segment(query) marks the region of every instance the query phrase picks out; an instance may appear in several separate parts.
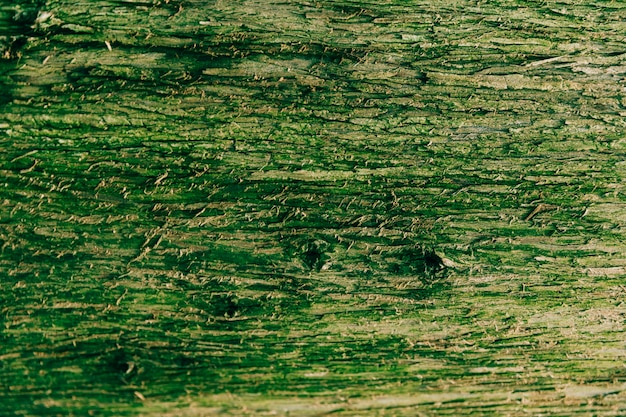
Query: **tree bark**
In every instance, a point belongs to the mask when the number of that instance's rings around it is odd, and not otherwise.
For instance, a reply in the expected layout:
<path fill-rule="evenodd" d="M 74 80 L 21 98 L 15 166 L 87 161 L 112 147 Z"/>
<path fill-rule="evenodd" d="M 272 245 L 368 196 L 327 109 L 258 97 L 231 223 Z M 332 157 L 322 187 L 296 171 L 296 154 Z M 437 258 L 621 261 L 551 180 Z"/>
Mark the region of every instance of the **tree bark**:
<path fill-rule="evenodd" d="M 0 148 L 5 156 L 0 167 L 0 280 L 3 328 L 1 345 L 3 404 L 12 414 L 193 415 L 485 415 L 570 415 L 584 409 L 590 414 L 619 415 L 626 395 L 623 359 L 625 248 L 624 141 L 625 8 L 618 2 L 482 2 L 214 1 L 203 0 L 89 1 L 48 0 L 0 7 Z"/>

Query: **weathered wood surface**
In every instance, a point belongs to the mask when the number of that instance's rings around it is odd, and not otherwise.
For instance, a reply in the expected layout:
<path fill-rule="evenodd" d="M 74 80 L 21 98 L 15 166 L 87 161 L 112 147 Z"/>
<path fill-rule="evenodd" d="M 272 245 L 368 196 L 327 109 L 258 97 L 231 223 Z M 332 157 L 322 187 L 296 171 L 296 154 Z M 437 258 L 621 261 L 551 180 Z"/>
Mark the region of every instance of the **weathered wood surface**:
<path fill-rule="evenodd" d="M 0 219 L 2 406 L 10 415 L 408 415 L 622 415 L 626 414 L 625 255 L 626 5 L 617 1 L 335 1 L 50 1 L 1 6 L 0 117 Z"/>

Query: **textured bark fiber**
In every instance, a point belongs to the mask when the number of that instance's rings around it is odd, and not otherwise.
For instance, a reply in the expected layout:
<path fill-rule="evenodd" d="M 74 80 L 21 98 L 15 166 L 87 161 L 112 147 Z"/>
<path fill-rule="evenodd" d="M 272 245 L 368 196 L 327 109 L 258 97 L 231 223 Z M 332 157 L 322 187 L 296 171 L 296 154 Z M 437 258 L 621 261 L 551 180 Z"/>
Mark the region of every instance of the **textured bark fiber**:
<path fill-rule="evenodd" d="M 49 0 L 0 5 L 0 312 L 1 404 L 7 415 L 212 416 L 263 416 L 626 415 L 625 325 L 626 315 L 626 206 L 624 180 L 626 172 L 626 7 L 622 1 L 357 1 Z"/>

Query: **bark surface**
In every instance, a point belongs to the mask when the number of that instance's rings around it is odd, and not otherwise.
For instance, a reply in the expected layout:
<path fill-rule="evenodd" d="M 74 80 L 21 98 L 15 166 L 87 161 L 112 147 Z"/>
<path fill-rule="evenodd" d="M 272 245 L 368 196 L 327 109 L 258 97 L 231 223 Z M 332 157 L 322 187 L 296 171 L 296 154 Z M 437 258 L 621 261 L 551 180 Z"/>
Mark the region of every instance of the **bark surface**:
<path fill-rule="evenodd" d="M 492 415 L 622 415 L 626 414 L 625 327 L 626 125 L 626 7 L 619 1 L 370 1 L 216 1 L 200 0 L 88 1 L 53 0 L 0 6 L 0 277 L 0 342 L 2 405 L 12 415 L 335 415 L 339 416 Z"/>

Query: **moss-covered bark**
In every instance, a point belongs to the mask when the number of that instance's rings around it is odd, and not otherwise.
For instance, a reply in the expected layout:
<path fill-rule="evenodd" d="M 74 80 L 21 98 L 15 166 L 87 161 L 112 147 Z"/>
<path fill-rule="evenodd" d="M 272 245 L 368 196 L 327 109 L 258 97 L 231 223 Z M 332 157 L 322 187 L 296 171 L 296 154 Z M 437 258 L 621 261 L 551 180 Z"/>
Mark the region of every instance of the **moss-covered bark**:
<path fill-rule="evenodd" d="M 323 2 L 224 1 L 47 1 L 0 7 L 0 52 L 1 121 L 0 246 L 2 405 L 16 415 L 215 415 L 434 415 L 623 414 L 624 397 L 625 227 L 625 8 L 620 2 L 444 1 Z"/>

